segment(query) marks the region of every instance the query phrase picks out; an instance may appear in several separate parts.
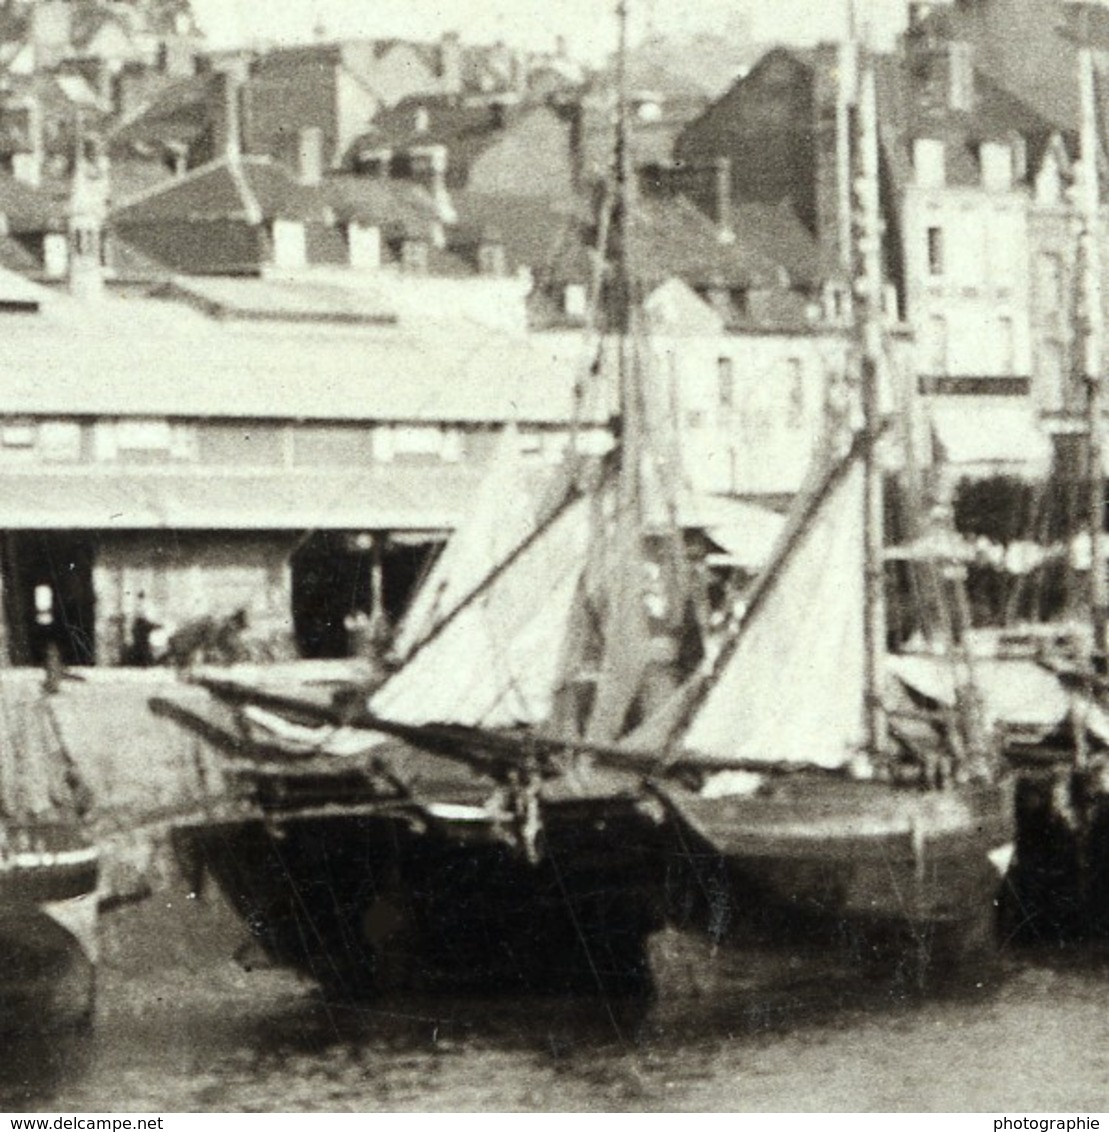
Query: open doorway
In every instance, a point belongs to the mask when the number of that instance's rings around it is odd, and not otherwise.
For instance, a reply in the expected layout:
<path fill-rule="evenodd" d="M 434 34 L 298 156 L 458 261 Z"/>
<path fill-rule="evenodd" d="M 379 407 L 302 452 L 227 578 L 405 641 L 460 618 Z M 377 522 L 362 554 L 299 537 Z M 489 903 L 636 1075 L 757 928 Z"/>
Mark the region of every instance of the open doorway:
<path fill-rule="evenodd" d="M 64 532 L 19 532 L 7 532 L 0 547 L 0 567 L 3 583 L 3 611 L 9 633 L 11 663 L 18 665 L 44 665 L 51 644 L 57 649 L 61 662 L 69 666 L 95 664 L 95 602 L 92 575 L 96 549 L 91 535 Z"/>
<path fill-rule="evenodd" d="M 292 557 L 292 599 L 294 630 L 299 654 L 306 658 L 345 658 L 359 653 L 365 645 L 364 624 L 376 613 L 383 613 L 392 627 L 403 613 L 435 543 L 430 542 L 392 542 L 387 536 L 335 531 L 315 532 Z M 378 600 L 382 609 L 374 610 Z"/>

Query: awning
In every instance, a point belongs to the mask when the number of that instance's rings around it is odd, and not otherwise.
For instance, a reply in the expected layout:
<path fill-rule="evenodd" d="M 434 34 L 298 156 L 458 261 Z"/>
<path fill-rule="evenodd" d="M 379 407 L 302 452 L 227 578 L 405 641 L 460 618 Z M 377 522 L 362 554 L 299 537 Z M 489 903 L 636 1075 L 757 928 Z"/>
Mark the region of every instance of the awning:
<path fill-rule="evenodd" d="M 1034 660 L 1022 658 L 995 658 L 975 657 L 971 663 L 973 681 L 984 702 L 989 718 L 994 721 L 1047 732 L 1061 725 L 1067 717 L 1072 705 L 1072 698 L 1058 678 Z M 922 655 L 899 655 L 889 657 L 887 661 L 890 672 L 915 692 L 950 708 L 955 705 L 955 668 L 949 658 Z"/>
<path fill-rule="evenodd" d="M 450 530 L 464 517 L 476 484 L 476 473 L 456 465 L 375 467 L 365 472 L 343 473 L 288 470 L 244 473 L 223 469 L 217 474 L 142 471 L 136 475 L 102 471 L 0 472 L 0 530 L 301 530 L 305 529 L 435 531 Z"/>
<path fill-rule="evenodd" d="M 1023 399 L 976 397 L 952 397 L 933 401 L 930 407 L 932 431 L 938 458 L 963 474 L 982 476 L 1008 474 L 1026 478 L 1040 478 L 1046 476 L 1050 467 L 1052 453 L 1050 439 L 1040 427 L 1035 406 Z"/>
<path fill-rule="evenodd" d="M 758 572 L 768 560 L 785 522 L 785 516 L 769 508 L 745 501 L 719 496 L 694 496 L 681 510 L 681 522 L 685 528 L 702 530 L 724 553 L 714 560 L 752 572 Z"/>

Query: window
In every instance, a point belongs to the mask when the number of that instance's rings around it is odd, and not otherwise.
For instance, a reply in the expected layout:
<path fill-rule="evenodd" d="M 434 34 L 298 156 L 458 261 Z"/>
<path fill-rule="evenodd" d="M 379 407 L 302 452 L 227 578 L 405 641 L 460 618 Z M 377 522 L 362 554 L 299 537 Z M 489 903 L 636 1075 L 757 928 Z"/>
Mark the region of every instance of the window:
<path fill-rule="evenodd" d="M 718 357 L 717 366 L 718 402 L 720 409 L 725 412 L 729 412 L 734 408 L 735 398 L 734 371 L 733 358 L 725 356 Z"/>
<path fill-rule="evenodd" d="M 944 272 L 944 250 L 943 231 L 938 225 L 927 228 L 927 249 L 928 271 L 931 276 L 941 276 Z"/>
<path fill-rule="evenodd" d="M 534 456 L 541 456 L 543 452 L 543 437 L 541 433 L 535 430 L 522 430 L 519 434 L 519 451 L 521 455 Z"/>
<path fill-rule="evenodd" d="M 171 446 L 171 429 L 168 421 L 160 419 L 134 419 L 118 421 L 116 425 L 116 446 L 119 450 L 134 451 L 168 451 Z"/>
<path fill-rule="evenodd" d="M 392 458 L 405 459 L 441 459 L 444 453 L 444 431 L 435 425 L 417 425 L 415 426 L 396 426 L 392 428 Z"/>
<path fill-rule="evenodd" d="M 790 357 L 787 361 L 787 386 L 788 392 L 787 425 L 791 428 L 798 428 L 803 424 L 805 405 L 802 360 Z"/>
<path fill-rule="evenodd" d="M 81 456 L 81 426 L 75 422 L 55 421 L 51 422 L 43 421 L 39 428 L 39 440 L 42 460 L 54 462 L 77 462 Z"/>
<path fill-rule="evenodd" d="M 9 449 L 28 449 L 34 447 L 36 431 L 34 423 L 30 421 L 18 420 L 6 420 L 0 426 L 0 445 Z"/>

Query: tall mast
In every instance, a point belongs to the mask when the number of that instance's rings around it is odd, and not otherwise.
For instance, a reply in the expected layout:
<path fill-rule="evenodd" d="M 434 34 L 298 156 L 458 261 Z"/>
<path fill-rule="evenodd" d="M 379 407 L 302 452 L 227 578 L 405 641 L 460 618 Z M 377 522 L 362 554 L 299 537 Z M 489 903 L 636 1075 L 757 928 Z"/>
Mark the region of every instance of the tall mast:
<path fill-rule="evenodd" d="M 851 125 L 850 109 L 855 101 L 858 84 L 856 66 L 856 16 L 854 0 L 847 0 L 846 33 L 838 46 L 836 97 L 836 144 L 837 218 L 838 230 L 837 235 L 839 266 L 849 279 L 853 271 L 852 256 Z"/>
<path fill-rule="evenodd" d="M 1103 322 L 1100 251 L 1100 215 L 1097 129 L 1093 59 L 1085 34 L 1079 50 L 1079 73 L 1081 109 L 1079 204 L 1082 222 L 1083 367 L 1086 389 L 1087 476 L 1087 517 L 1090 542 L 1090 610 L 1093 634 L 1092 653 L 1095 670 L 1104 674 L 1109 660 L 1109 582 L 1106 575 L 1104 523 L 1104 482 L 1102 433 L 1103 389 Z M 1083 10 L 1083 32 L 1088 17 Z"/>
<path fill-rule="evenodd" d="M 860 232 L 858 241 L 859 297 L 858 325 L 860 333 L 861 367 L 861 395 L 865 435 L 864 550 L 864 627 L 866 703 L 865 707 L 867 751 L 873 758 L 885 749 L 886 728 L 881 696 L 885 663 L 885 600 L 884 595 L 882 473 L 877 453 L 877 443 L 881 427 L 878 376 L 883 347 L 882 329 L 884 285 L 882 266 L 882 223 L 880 213 L 877 101 L 873 60 L 865 56 L 860 62 L 859 126 L 860 132 L 858 193 L 860 208 Z"/>
<path fill-rule="evenodd" d="M 631 191 L 631 158 L 628 119 L 627 61 L 628 45 L 628 9 L 626 0 L 618 0 L 616 12 L 618 21 L 616 134 L 615 139 L 615 221 L 613 235 L 615 250 L 613 289 L 615 327 L 619 340 L 619 383 L 622 441 L 627 441 L 628 415 L 634 409 L 628 387 L 630 361 L 629 357 L 633 302 L 629 254 Z"/>

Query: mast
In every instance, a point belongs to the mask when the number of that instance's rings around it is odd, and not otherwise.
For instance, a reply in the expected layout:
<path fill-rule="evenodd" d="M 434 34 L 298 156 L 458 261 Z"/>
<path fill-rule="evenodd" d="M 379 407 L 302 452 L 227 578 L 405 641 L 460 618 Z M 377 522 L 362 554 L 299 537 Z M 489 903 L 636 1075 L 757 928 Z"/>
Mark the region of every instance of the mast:
<path fill-rule="evenodd" d="M 848 279 L 852 273 L 852 227 L 850 110 L 855 100 L 857 89 L 856 56 L 856 16 L 854 0 L 847 0 L 846 34 L 838 46 L 836 96 L 836 144 L 835 148 L 837 192 L 837 235 L 839 266 Z"/>
<path fill-rule="evenodd" d="M 1082 222 L 1083 367 L 1086 390 L 1087 478 L 1087 518 L 1090 541 L 1090 612 L 1092 624 L 1092 658 L 1095 671 L 1104 675 L 1109 663 L 1109 583 L 1106 573 L 1104 518 L 1103 421 L 1103 317 L 1101 284 L 1098 152 L 1094 72 L 1092 55 L 1085 33 L 1079 51 L 1079 75 L 1081 107 L 1079 208 Z M 1089 15 L 1083 10 L 1083 32 Z"/>
<path fill-rule="evenodd" d="M 883 557 L 883 514 L 882 473 L 876 449 L 881 427 L 878 376 L 883 347 L 882 330 L 884 288 L 881 251 L 882 224 L 880 214 L 879 165 L 876 86 L 872 61 L 868 56 L 861 62 L 859 110 L 860 140 L 858 192 L 860 208 L 860 232 L 858 241 L 859 343 L 861 354 L 861 394 L 865 440 L 864 553 L 865 728 L 867 752 L 873 759 L 885 749 L 886 728 L 882 700 L 885 659 L 885 611 Z"/>
<path fill-rule="evenodd" d="M 629 240 L 631 232 L 631 158 L 628 122 L 627 61 L 628 43 L 628 8 L 626 0 L 618 0 L 616 11 L 618 22 L 617 73 L 617 111 L 614 161 L 616 182 L 614 238 L 615 248 L 613 291 L 615 328 L 618 338 L 618 362 L 620 437 L 622 448 L 636 434 L 629 417 L 636 412 L 635 397 L 629 386 L 632 376 L 631 348 L 633 309 Z M 628 460 L 622 455 L 622 465 L 626 468 Z M 630 453 L 635 460 L 639 453 Z"/>

